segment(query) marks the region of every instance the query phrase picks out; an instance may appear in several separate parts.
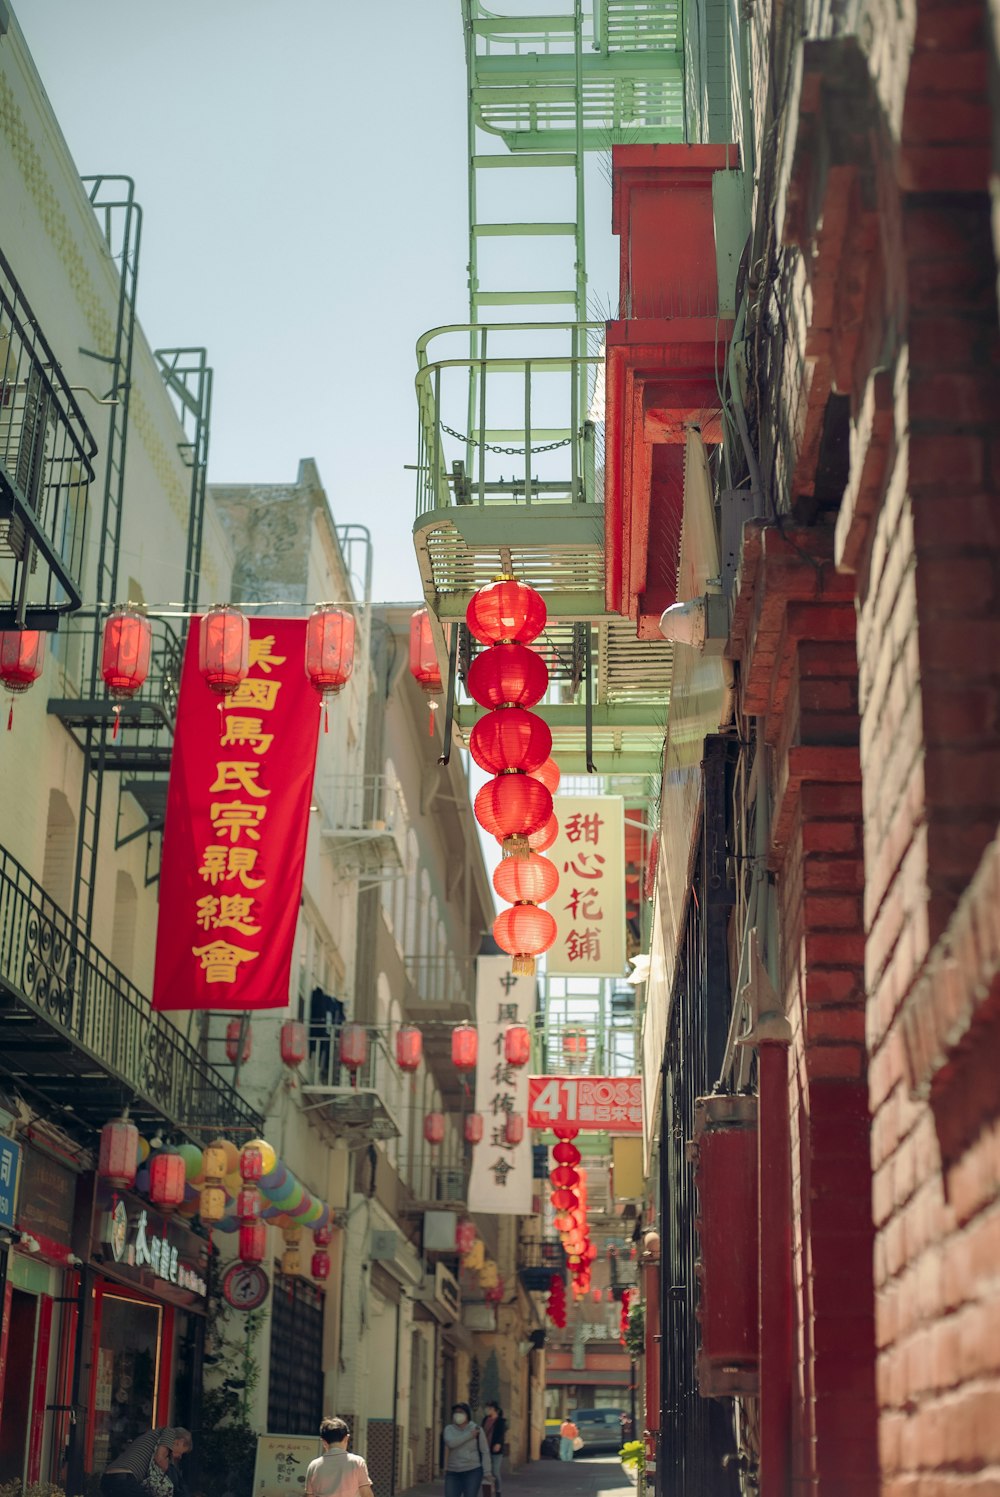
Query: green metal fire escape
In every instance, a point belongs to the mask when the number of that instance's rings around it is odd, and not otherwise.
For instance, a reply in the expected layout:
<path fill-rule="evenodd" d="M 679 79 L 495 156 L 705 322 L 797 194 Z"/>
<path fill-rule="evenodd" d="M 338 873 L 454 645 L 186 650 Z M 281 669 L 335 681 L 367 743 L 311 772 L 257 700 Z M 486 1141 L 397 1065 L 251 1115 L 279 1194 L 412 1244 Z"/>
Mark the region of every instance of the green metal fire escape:
<path fill-rule="evenodd" d="M 631 623 L 605 610 L 603 474 L 603 320 L 588 320 L 585 242 L 585 169 L 588 153 L 607 152 L 614 143 L 672 143 L 685 139 L 682 0 L 565 0 L 546 15 L 495 14 L 476 0 L 462 0 L 468 83 L 469 184 L 469 322 L 431 330 L 418 343 L 419 452 L 415 544 L 426 596 L 445 658 L 445 627 L 461 619 L 473 590 L 502 571 L 512 571 L 545 594 L 550 622 L 542 643 L 561 700 L 544 707 L 564 769 L 643 774 L 656 766 L 662 747 L 670 674 L 670 646 L 636 641 Z M 477 709 L 460 704 L 456 719 L 461 733 L 469 728 Z"/>

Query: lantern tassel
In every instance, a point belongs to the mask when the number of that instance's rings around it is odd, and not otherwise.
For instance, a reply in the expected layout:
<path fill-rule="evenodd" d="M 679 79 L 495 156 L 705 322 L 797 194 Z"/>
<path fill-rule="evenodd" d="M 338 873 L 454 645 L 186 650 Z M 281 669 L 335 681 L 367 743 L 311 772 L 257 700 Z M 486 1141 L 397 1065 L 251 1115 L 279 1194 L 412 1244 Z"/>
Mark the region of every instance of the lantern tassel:
<path fill-rule="evenodd" d="M 329 730 L 329 718 L 328 703 L 325 696 L 323 701 L 324 719 L 324 734 L 328 734 Z"/>
<path fill-rule="evenodd" d="M 518 954 L 513 957 L 511 966 L 512 974 L 516 976 L 532 976 L 535 972 L 535 959 L 532 955 Z"/>
<path fill-rule="evenodd" d="M 527 837 L 519 833 L 506 836 L 503 840 L 502 847 L 503 856 L 527 861 L 530 855 L 530 845 Z"/>
<path fill-rule="evenodd" d="M 113 724 L 112 741 L 116 740 L 119 732 L 121 713 L 121 708 L 120 704 L 116 704 L 113 710 Z"/>
<path fill-rule="evenodd" d="M 433 738 L 435 730 L 435 714 L 438 709 L 438 703 L 432 699 L 429 703 L 429 709 L 428 732 L 429 737 Z"/>
<path fill-rule="evenodd" d="M 13 710 L 14 704 L 12 699 L 10 704 L 7 725 L 7 730 L 8 732 L 12 730 L 13 714 Z"/>

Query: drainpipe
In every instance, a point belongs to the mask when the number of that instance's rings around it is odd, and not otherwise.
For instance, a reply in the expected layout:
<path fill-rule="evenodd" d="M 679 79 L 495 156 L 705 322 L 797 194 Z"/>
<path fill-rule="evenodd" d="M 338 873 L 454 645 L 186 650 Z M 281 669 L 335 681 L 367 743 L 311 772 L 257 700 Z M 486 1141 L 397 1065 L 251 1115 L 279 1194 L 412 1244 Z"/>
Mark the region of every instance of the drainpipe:
<path fill-rule="evenodd" d="M 760 1415 L 760 1491 L 770 1497 L 783 1497 L 790 1491 L 790 1446 L 793 1373 L 792 1298 L 792 1231 L 791 1150 L 788 1063 L 791 1028 L 762 966 L 757 969 L 764 1009 L 755 1026 L 753 1039 L 758 1048 L 759 1088 L 758 1170 Z"/>
<path fill-rule="evenodd" d="M 645 1323 L 645 1399 L 646 1455 L 647 1471 L 651 1468 L 656 1477 L 656 1490 L 660 1492 L 662 1479 L 657 1470 L 661 1429 L 661 1357 L 663 1341 L 661 1319 L 661 1294 L 660 1277 L 661 1241 L 658 1233 L 651 1231 L 644 1235 L 641 1261 Z"/>

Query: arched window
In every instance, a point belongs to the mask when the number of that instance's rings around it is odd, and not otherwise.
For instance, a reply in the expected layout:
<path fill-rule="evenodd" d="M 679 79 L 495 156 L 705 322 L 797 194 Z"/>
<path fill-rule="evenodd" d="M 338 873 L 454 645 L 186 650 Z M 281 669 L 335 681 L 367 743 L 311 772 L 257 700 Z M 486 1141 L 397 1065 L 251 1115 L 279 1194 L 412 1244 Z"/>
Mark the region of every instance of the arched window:
<path fill-rule="evenodd" d="M 66 796 L 59 790 L 50 790 L 43 865 L 42 882 L 45 891 L 56 905 L 68 913 L 72 908 L 76 845 L 76 821 Z"/>
<path fill-rule="evenodd" d="M 134 956 L 137 913 L 137 893 L 134 881 L 128 873 L 118 870 L 116 877 L 115 899 L 111 946 L 111 962 L 127 976 L 132 977 Z"/>

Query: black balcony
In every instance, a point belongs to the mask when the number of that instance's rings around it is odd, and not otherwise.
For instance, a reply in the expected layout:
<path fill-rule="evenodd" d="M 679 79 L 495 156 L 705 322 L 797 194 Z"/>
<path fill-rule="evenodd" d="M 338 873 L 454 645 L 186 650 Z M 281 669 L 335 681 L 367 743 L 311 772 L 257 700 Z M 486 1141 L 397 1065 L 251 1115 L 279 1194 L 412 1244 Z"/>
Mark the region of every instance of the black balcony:
<path fill-rule="evenodd" d="M 95 1129 L 127 1105 L 139 1129 L 163 1128 L 202 1143 L 215 1132 L 233 1132 L 238 1138 L 259 1134 L 264 1121 L 164 1016 L 150 1011 L 149 1000 L 94 946 L 7 851 L 0 847 L 0 1073 L 32 1102 L 46 1106 L 72 1132 L 74 1120 Z"/>
<path fill-rule="evenodd" d="M 553 1274 L 564 1276 L 567 1268 L 567 1259 L 561 1243 L 553 1240 L 521 1242 L 518 1251 L 518 1272 L 521 1283 L 525 1290 L 539 1292 L 549 1291 Z"/>
<path fill-rule="evenodd" d="M 97 447 L 74 395 L 5 258 L 0 253 L 0 595 L 0 629 L 19 627 L 55 629 L 61 616 L 79 609 L 88 489 L 94 475 L 92 463 Z"/>

